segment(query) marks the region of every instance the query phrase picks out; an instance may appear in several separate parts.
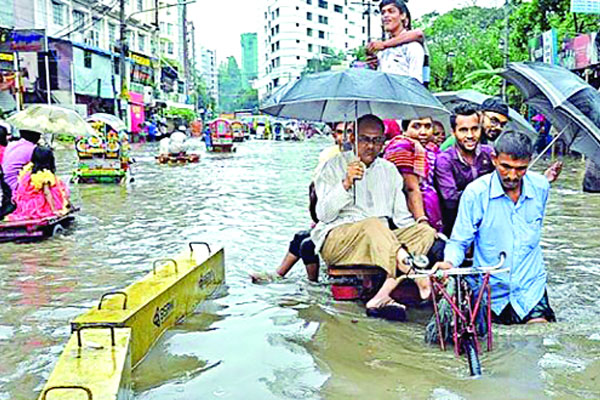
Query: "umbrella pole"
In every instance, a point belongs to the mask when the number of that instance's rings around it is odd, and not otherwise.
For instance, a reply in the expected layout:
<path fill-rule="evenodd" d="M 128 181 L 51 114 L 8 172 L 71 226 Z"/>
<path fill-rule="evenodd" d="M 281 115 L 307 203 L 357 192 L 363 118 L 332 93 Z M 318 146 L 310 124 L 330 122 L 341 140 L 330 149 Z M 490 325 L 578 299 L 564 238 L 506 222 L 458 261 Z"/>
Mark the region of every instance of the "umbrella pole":
<path fill-rule="evenodd" d="M 549 144 L 543 151 L 538 154 L 538 155 L 529 166 L 528 169 L 529 171 L 543 156 L 558 140 L 566 131 L 566 130 L 570 125 L 569 123 Z"/>

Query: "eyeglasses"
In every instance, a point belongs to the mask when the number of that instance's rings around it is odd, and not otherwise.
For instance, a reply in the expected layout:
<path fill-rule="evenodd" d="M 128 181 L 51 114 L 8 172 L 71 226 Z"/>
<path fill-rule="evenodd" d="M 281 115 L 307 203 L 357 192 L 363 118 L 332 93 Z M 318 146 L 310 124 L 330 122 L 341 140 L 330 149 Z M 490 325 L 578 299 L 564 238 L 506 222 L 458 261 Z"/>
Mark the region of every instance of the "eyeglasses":
<path fill-rule="evenodd" d="M 382 145 L 385 143 L 386 139 L 384 136 L 379 136 L 373 137 L 361 135 L 359 135 L 358 138 L 358 142 L 365 144 Z"/>
<path fill-rule="evenodd" d="M 344 134 L 344 130 L 340 129 L 336 129 L 335 132 L 335 133 L 340 135 Z M 350 129 L 346 129 L 345 133 L 348 134 L 353 134 L 353 129 L 349 128 Z"/>
<path fill-rule="evenodd" d="M 509 120 L 502 121 L 495 117 L 491 117 L 490 120 L 491 125 L 496 126 L 503 128 L 507 125 L 508 121 Z"/>

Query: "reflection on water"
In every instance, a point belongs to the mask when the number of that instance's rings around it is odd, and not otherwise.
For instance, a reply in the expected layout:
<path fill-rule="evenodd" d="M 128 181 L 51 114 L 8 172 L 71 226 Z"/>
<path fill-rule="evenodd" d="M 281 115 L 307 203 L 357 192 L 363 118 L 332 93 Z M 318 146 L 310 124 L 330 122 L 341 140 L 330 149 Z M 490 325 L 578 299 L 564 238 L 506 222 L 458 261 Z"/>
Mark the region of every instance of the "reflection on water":
<path fill-rule="evenodd" d="M 332 302 L 327 284 L 309 284 L 300 266 L 282 283 L 263 286 L 251 285 L 246 275 L 250 269 L 271 270 L 279 263 L 294 232 L 308 227 L 307 188 L 319 150 L 330 143 L 322 139 L 303 143 L 252 142 L 241 144 L 236 155 L 204 155 L 199 165 L 173 167 L 156 165 L 153 156 L 156 144 L 134 149 L 136 182 L 129 186 L 78 186 L 73 189 L 75 201 L 83 207 L 70 234 L 32 245 L 1 244 L 0 254 L 0 399 L 31 399 L 41 388 L 69 335 L 69 320 L 96 302 L 102 292 L 126 286 L 151 268 L 151 260 L 170 256 L 182 250 L 187 240 L 203 240 L 226 247 L 227 287 L 182 324 L 168 332 L 134 373 L 136 399 L 189 399 L 206 398 L 293 399 L 400 398 L 423 399 L 568 399 L 600 397 L 600 344 L 599 321 L 600 299 L 596 289 L 600 276 L 600 268 L 596 263 L 600 229 L 600 197 L 580 193 L 582 163 L 571 159 L 561 179 L 553 189 L 543 238 L 544 254 L 549 267 L 549 295 L 560 322 L 546 326 L 497 328 L 496 350 L 483 356 L 484 378 L 470 380 L 465 360 L 422 343 L 427 311 L 410 312 L 411 323 L 400 324 L 366 318 L 359 304 Z M 75 156 L 66 150 L 58 154 L 60 174 L 67 179 Z"/>

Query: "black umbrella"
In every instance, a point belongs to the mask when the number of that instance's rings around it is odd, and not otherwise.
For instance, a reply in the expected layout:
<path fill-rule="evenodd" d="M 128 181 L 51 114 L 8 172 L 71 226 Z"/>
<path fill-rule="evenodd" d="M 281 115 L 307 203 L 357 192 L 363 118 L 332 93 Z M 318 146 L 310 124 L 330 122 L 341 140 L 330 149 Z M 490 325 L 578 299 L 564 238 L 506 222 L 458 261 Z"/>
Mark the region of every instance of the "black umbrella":
<path fill-rule="evenodd" d="M 506 80 L 521 90 L 527 103 L 547 116 L 560 133 L 554 140 L 563 137 L 571 149 L 585 155 L 596 163 L 600 163 L 600 93 L 576 75 L 563 67 L 537 62 L 525 62 L 521 63 L 509 63 L 507 69 L 501 73 Z"/>

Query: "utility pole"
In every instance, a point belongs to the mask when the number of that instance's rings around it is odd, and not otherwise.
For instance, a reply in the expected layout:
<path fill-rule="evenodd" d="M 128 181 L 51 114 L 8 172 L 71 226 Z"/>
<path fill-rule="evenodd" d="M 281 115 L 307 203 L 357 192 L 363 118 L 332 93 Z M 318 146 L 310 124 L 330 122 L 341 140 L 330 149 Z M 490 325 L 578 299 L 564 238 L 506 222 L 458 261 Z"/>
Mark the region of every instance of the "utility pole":
<path fill-rule="evenodd" d="M 504 55 L 504 68 L 507 69 L 510 58 L 509 40 L 510 38 L 510 0 L 505 0 L 505 20 Z M 502 92 L 502 98 L 506 103 L 507 97 L 507 81 L 503 79 Z"/>
<path fill-rule="evenodd" d="M 189 75 L 189 61 L 188 57 L 189 53 L 188 44 L 188 34 L 187 11 L 187 4 L 183 3 L 182 15 L 183 35 L 183 63 L 185 82 L 185 86 L 186 102 L 189 96 L 189 86 L 190 82 Z"/>
<path fill-rule="evenodd" d="M 120 43 L 119 48 L 120 52 L 119 67 L 119 72 L 121 79 L 119 99 L 119 116 L 129 128 L 128 119 L 126 116 L 124 110 L 126 107 L 126 92 L 128 89 L 126 71 L 126 49 L 127 45 L 126 34 L 125 2 L 125 0 L 120 0 L 120 11 L 119 15 L 120 23 Z"/>

